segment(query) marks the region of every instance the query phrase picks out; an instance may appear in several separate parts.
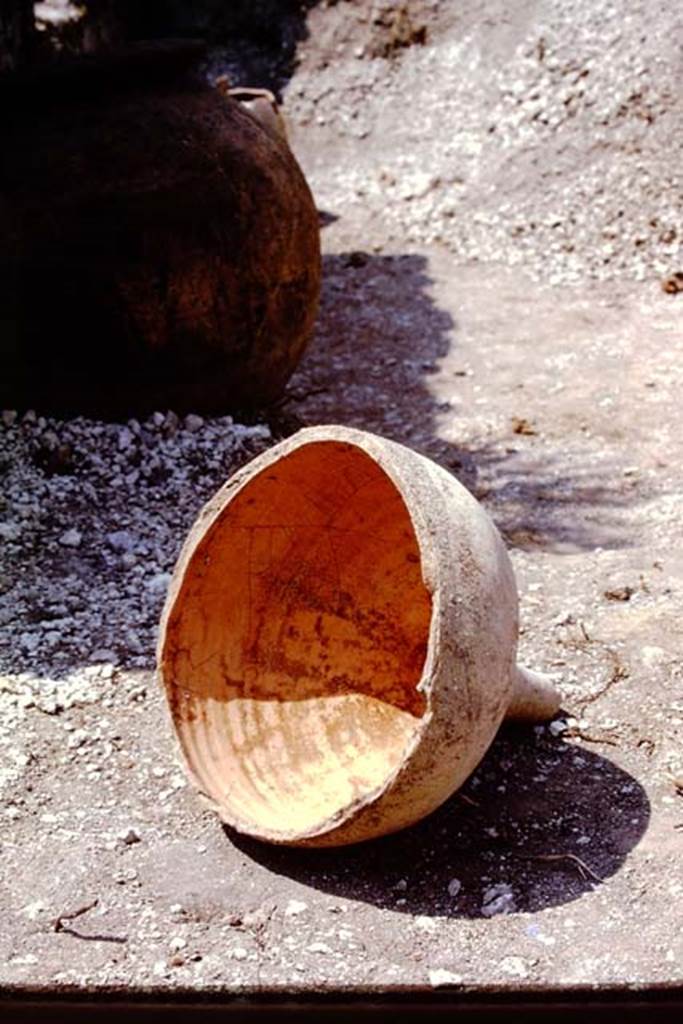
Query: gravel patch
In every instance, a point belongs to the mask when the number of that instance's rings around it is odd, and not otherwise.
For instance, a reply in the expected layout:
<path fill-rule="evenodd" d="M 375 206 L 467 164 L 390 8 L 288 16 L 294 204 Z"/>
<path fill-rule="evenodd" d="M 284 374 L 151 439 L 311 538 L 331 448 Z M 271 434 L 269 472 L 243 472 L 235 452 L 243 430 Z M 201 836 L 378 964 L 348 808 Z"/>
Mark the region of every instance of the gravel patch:
<path fill-rule="evenodd" d="M 2 745 L 11 742 L 19 713 L 32 705 L 49 714 L 98 700 L 110 707 L 113 699 L 112 677 L 123 669 L 153 669 L 156 630 L 171 571 L 185 535 L 202 504 L 237 467 L 272 442 L 268 426 L 235 424 L 230 416 L 205 421 L 194 415 L 182 421 L 172 412 L 155 414 L 143 423 L 111 424 L 79 418 L 63 422 L 29 413 L 20 418 L 5 411 L 0 426 L 2 493 L 0 500 L 2 559 L 0 584 L 0 696 L 7 707 L 0 734 Z"/>
<path fill-rule="evenodd" d="M 346 223 L 354 219 L 368 227 L 377 251 L 386 246 L 439 243 L 463 261 L 520 265 L 534 280 L 560 284 L 624 277 L 640 281 L 680 271 L 683 191 L 683 113 L 680 101 L 680 41 L 683 36 L 683 16 L 677 4 L 631 3 L 626 11 L 608 0 L 568 4 L 562 0 L 528 0 L 517 4 L 465 2 L 454 4 L 411 3 L 414 23 L 426 24 L 426 45 L 413 45 L 389 59 L 375 56 L 367 38 L 374 22 L 361 11 L 351 17 L 343 4 L 310 14 L 313 38 L 303 48 L 302 65 L 286 92 L 286 113 L 299 131 L 304 165 L 320 205 Z M 329 45 L 320 57 L 320 35 Z"/>

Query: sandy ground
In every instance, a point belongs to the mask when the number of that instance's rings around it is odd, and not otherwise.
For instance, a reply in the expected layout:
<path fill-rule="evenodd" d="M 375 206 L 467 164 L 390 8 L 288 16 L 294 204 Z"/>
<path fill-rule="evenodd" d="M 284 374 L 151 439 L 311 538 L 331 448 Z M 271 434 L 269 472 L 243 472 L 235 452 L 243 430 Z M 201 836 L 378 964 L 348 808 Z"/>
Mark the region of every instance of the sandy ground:
<path fill-rule="evenodd" d="M 557 675 L 564 711 L 550 727 L 505 728 L 466 787 L 427 821 L 394 837 L 339 851 L 296 851 L 263 846 L 223 830 L 184 782 L 153 673 L 154 624 L 179 543 L 203 501 L 231 468 L 273 440 L 267 429 L 174 420 L 110 428 L 6 418 L 2 600 L 2 885 L 1 984 L 20 987 L 213 991 L 449 989 L 466 991 L 683 985 L 681 928 L 683 816 L 683 563 L 680 552 L 683 448 L 680 414 L 683 295 L 663 292 L 661 278 L 681 268 L 680 16 L 676 4 L 632 3 L 627 16 L 604 4 L 490 3 L 406 4 L 400 26 L 378 5 L 339 3 L 313 7 L 298 69 L 282 91 L 293 144 L 322 212 L 325 280 L 317 333 L 290 387 L 278 424 L 341 422 L 385 434 L 426 453 L 453 471 L 483 503 L 508 542 L 521 593 L 523 662 Z M 48 432 L 72 446 L 75 471 L 50 463 Z M 123 491 L 113 495 L 100 462 L 111 449 Z M 52 621 L 73 617 L 65 648 Z M 90 907 L 55 930 L 58 916 Z"/>

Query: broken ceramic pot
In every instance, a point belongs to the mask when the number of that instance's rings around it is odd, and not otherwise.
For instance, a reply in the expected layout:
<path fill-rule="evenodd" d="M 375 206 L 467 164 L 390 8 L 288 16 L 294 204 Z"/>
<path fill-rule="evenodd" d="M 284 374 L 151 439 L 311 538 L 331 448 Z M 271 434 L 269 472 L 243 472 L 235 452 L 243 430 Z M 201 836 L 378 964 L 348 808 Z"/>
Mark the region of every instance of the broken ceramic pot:
<path fill-rule="evenodd" d="M 295 845 L 339 845 L 371 838 L 406 827 L 433 811 L 465 781 L 487 750 L 504 718 L 550 719 L 560 705 L 557 693 L 543 677 L 517 668 L 518 598 L 510 560 L 495 526 L 475 499 L 445 469 L 395 442 L 342 426 L 321 426 L 300 431 L 240 469 L 203 509 L 182 550 L 171 584 L 161 625 L 158 660 L 174 726 L 190 777 L 227 824 L 265 841 Z"/>

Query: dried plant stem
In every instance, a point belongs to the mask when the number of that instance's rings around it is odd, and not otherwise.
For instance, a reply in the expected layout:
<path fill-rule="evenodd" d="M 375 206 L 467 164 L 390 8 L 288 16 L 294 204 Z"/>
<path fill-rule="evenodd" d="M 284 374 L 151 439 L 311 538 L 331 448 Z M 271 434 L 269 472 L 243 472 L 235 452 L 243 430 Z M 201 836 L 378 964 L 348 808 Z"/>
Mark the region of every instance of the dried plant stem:
<path fill-rule="evenodd" d="M 573 853 L 551 853 L 547 854 L 527 855 L 517 854 L 523 859 L 532 860 L 555 861 L 571 861 L 576 865 L 582 878 L 590 877 L 598 883 L 604 882 L 604 879 L 595 873 L 583 860 Z"/>

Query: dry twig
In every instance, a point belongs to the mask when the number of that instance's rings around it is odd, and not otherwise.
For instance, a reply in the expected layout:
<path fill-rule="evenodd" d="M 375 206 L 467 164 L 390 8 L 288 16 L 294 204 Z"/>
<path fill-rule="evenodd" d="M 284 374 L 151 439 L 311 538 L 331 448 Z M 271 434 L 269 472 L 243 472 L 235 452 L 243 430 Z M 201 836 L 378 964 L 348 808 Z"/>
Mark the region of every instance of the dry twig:
<path fill-rule="evenodd" d="M 126 943 L 128 940 L 127 936 L 118 936 L 98 934 L 82 934 L 64 923 L 68 921 L 71 921 L 93 909 L 98 905 L 100 899 L 96 898 L 90 902 L 80 907 L 73 911 L 65 912 L 59 915 L 55 920 L 53 926 L 55 932 L 62 932 L 86 941 L 100 941 L 120 943 Z"/>
<path fill-rule="evenodd" d="M 619 745 L 616 740 L 604 736 L 596 736 L 588 734 L 578 727 L 574 727 L 566 730 L 565 736 L 579 738 L 587 742 L 617 746 Z"/>
<path fill-rule="evenodd" d="M 57 932 L 65 930 L 64 925 L 64 921 L 71 921 L 78 917 L 95 908 L 99 902 L 99 898 L 95 899 L 73 911 L 61 913 L 54 921 L 54 931 Z"/>
<path fill-rule="evenodd" d="M 481 805 L 477 801 L 467 795 L 462 793 L 458 793 L 457 795 L 459 799 L 470 805 L 474 807 L 478 807 Z"/>
<path fill-rule="evenodd" d="M 675 775 L 669 772 L 666 773 L 673 785 L 675 791 L 678 796 L 683 796 L 683 776 Z"/>
<path fill-rule="evenodd" d="M 551 853 L 547 854 L 527 855 L 517 854 L 520 858 L 528 860 L 559 861 L 571 861 L 576 865 L 583 880 L 590 877 L 599 883 L 605 882 L 604 879 L 599 876 L 580 858 L 576 855 L 571 853 Z"/>
<path fill-rule="evenodd" d="M 623 664 L 617 651 L 607 647 L 605 652 L 611 657 L 613 664 L 612 671 L 607 681 L 602 688 L 593 694 L 586 697 L 577 699 L 576 703 L 581 710 L 587 705 L 595 702 L 607 693 L 614 684 L 630 675 L 628 667 Z"/>

